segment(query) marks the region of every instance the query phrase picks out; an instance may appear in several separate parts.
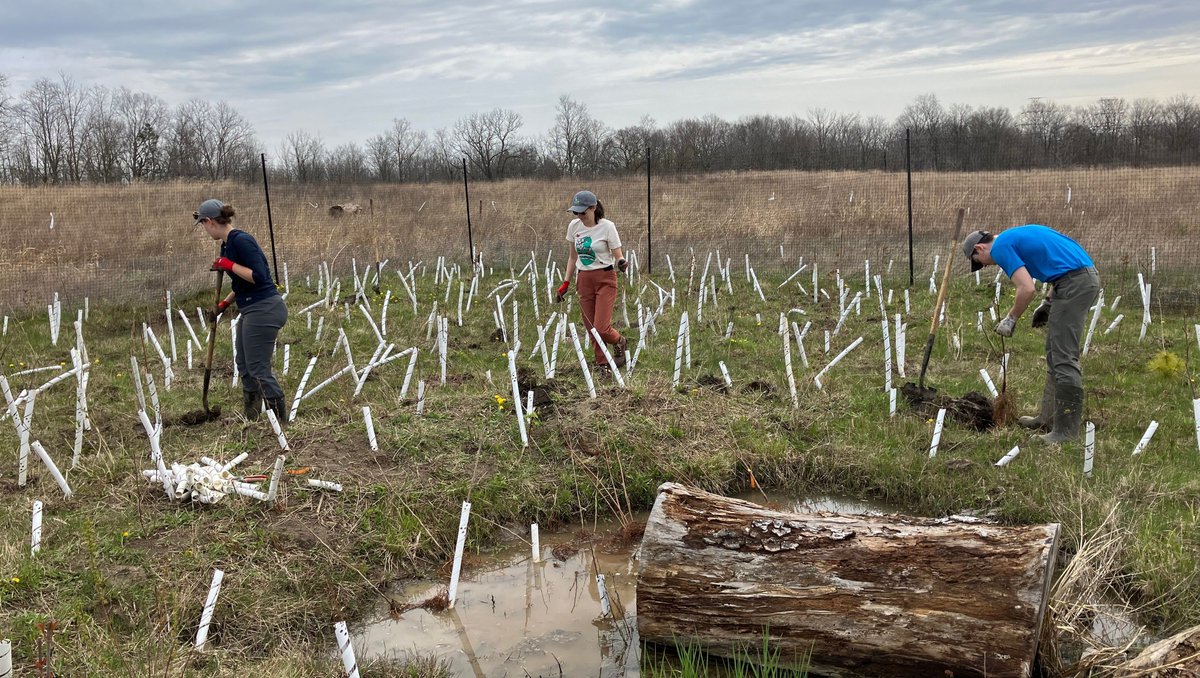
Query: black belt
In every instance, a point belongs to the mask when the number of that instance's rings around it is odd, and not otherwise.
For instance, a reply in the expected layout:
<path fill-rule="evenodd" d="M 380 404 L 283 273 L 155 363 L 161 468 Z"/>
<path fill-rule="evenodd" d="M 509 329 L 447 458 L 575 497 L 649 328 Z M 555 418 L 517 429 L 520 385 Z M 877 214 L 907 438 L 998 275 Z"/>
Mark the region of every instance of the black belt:
<path fill-rule="evenodd" d="M 1090 271 L 1095 272 L 1096 270 L 1094 266 L 1085 266 L 1070 271 L 1047 281 L 1048 283 L 1052 285 L 1072 277 L 1086 273 Z"/>

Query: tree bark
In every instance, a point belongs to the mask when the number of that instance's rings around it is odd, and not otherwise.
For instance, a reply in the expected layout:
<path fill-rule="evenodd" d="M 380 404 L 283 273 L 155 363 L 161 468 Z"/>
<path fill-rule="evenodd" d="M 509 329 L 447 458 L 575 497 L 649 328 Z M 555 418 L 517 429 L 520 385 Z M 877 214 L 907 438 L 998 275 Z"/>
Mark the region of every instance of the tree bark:
<path fill-rule="evenodd" d="M 781 666 L 803 666 L 807 659 L 813 673 L 831 676 L 947 676 L 1030 677 L 1059 542 L 1059 525 L 1001 526 L 967 518 L 948 519 L 775 512 L 753 504 L 670 483 L 663 485 L 648 522 L 641 548 L 637 595 L 637 624 L 642 640 L 679 646 L 694 643 L 717 656 L 755 655 L 766 637 Z"/>

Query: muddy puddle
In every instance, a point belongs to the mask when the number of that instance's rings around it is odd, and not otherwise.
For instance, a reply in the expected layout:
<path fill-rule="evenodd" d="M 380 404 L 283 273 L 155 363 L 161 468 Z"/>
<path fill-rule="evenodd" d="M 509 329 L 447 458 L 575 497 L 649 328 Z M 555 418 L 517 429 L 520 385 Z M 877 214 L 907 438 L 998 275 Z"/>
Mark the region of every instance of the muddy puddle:
<path fill-rule="evenodd" d="M 640 647 L 633 618 L 637 570 L 636 545 L 621 548 L 603 540 L 577 551 L 569 535 L 542 536 L 542 561 L 535 563 L 527 549 L 506 550 L 491 557 L 491 563 L 464 571 L 454 608 L 436 613 L 414 608 L 396 619 L 383 609 L 374 621 L 362 626 L 354 641 L 359 659 L 388 658 L 401 660 L 413 653 L 438 656 L 450 662 L 452 676 L 637 676 Z M 394 594 L 402 602 L 425 600 L 447 586 L 444 582 L 408 586 Z M 605 583 L 617 621 L 602 615 L 596 574 L 605 574 Z"/>
<path fill-rule="evenodd" d="M 603 527 L 583 543 L 577 534 L 542 535 L 542 561 L 534 563 L 528 545 L 513 546 L 490 556 L 484 564 L 464 568 L 454 609 L 436 612 L 415 608 L 396 617 L 384 606 L 371 618 L 352 624 L 356 653 L 360 660 L 391 659 L 401 661 L 413 655 L 440 657 L 450 663 L 452 675 L 502 677 L 598 676 L 603 678 L 638 676 L 641 646 L 636 629 L 637 542 L 623 547 L 607 538 Z M 831 497 L 803 499 L 765 496 L 756 492 L 739 497 L 778 510 L 802 512 L 887 513 L 895 512 L 883 504 Z M 392 592 L 395 600 L 402 604 L 426 600 L 446 588 L 446 581 L 412 584 Z M 611 618 L 602 615 L 596 574 L 603 574 L 615 614 Z M 644 523 L 646 514 L 634 518 Z M 607 528 L 615 535 L 616 525 Z"/>

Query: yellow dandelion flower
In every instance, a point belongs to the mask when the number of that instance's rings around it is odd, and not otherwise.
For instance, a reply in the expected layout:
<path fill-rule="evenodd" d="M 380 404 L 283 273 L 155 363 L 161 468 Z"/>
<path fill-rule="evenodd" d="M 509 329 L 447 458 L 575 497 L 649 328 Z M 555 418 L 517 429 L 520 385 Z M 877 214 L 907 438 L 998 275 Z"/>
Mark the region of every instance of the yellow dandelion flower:
<path fill-rule="evenodd" d="M 125 531 L 122 533 L 122 537 L 125 538 L 129 537 L 130 536 L 130 532 L 129 531 Z"/>
<path fill-rule="evenodd" d="M 11 583 L 18 584 L 20 583 L 20 578 L 18 577 L 12 577 L 10 580 Z"/>

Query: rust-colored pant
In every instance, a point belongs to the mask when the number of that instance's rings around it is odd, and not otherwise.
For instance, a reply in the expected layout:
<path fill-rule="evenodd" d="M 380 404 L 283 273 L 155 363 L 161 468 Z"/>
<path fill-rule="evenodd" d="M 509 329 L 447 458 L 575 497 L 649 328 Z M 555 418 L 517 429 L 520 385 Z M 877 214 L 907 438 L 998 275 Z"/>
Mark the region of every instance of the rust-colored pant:
<path fill-rule="evenodd" d="M 583 319 L 594 348 L 596 364 L 607 364 L 601 347 L 591 335 L 591 328 L 595 327 L 600 336 L 609 344 L 616 344 L 622 336 L 611 326 L 617 292 L 617 274 L 615 270 L 578 271 L 577 287 Z"/>

